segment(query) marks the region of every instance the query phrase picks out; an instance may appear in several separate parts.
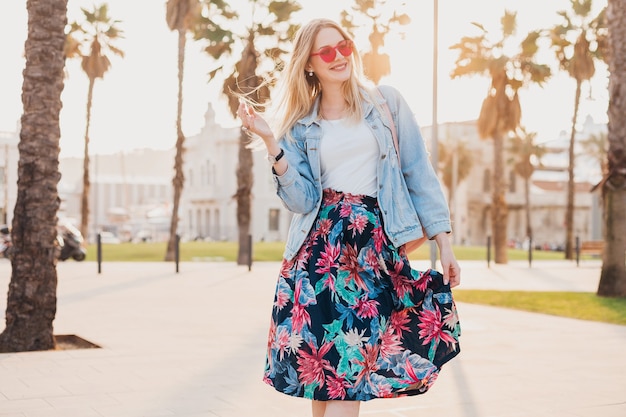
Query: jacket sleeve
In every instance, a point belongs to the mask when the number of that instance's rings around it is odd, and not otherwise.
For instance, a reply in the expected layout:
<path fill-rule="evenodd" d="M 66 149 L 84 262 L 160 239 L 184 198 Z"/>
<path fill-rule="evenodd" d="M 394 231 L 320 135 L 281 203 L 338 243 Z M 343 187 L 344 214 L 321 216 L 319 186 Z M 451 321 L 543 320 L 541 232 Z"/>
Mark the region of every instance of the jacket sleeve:
<path fill-rule="evenodd" d="M 305 141 L 294 141 L 283 138 L 280 142 L 280 146 L 284 150 L 286 159 L 288 163 L 287 171 L 281 176 L 274 174 L 273 179 L 277 194 L 287 209 L 294 213 L 305 214 L 315 209 L 320 195 L 311 167 L 308 156 Z"/>
<path fill-rule="evenodd" d="M 403 96 L 394 87 L 384 86 L 380 88 L 388 104 L 396 125 L 401 165 L 402 172 L 414 207 L 427 236 L 431 238 L 440 233 L 447 233 L 451 232 L 450 214 L 447 202 L 439 180 L 433 168 L 432 163 L 418 124 L 414 115 Z"/>

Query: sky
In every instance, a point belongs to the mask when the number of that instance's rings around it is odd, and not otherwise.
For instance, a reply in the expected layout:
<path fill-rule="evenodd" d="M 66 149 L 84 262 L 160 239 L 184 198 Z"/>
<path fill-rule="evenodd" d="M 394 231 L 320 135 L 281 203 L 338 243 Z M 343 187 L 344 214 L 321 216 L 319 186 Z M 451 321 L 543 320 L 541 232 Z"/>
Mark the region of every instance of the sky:
<path fill-rule="evenodd" d="M 169 30 L 165 21 L 165 0 L 107 0 L 110 16 L 120 21 L 125 36 L 116 45 L 126 52 L 124 58 L 113 57 L 111 68 L 104 78 L 96 81 L 90 131 L 90 154 L 108 154 L 141 148 L 170 149 L 176 142 L 177 56 L 177 34 Z M 479 32 L 470 22 L 479 22 L 496 37 L 500 34 L 500 18 L 506 10 L 517 11 L 519 38 L 531 30 L 548 28 L 559 22 L 557 11 L 568 9 L 570 0 L 438 0 L 438 44 L 437 119 L 439 123 L 476 120 L 488 87 L 486 77 L 471 77 L 452 80 L 450 76 L 458 53 L 448 48 L 465 36 L 476 36 Z M 413 21 L 405 29 L 405 37 L 391 36 L 386 41 L 386 51 L 391 57 L 392 74 L 380 81 L 400 89 L 423 127 L 433 123 L 433 0 L 407 1 L 407 12 Z M 21 95 L 24 45 L 27 27 L 26 0 L 0 1 L 0 131 L 15 131 L 22 112 Z M 535 86 L 521 90 L 522 123 L 529 132 L 536 132 L 539 143 L 557 139 L 561 131 L 569 131 L 573 114 L 575 81 L 560 72 L 542 87 Z M 204 123 L 204 115 L 210 101 L 216 113 L 219 123 L 227 127 L 236 125 L 221 94 L 221 79 L 207 85 L 207 73 L 217 66 L 203 51 L 200 43 L 188 41 L 186 53 L 183 117 L 183 131 L 187 137 L 199 133 Z M 85 118 L 88 81 L 78 62 L 67 60 L 61 117 L 61 157 L 81 157 L 84 151 Z M 583 89 L 579 118 L 581 122 L 588 114 L 598 123 L 606 123 L 608 100 L 606 66 L 598 63 L 595 77 Z M 339 11 L 351 7 L 352 1 L 324 2 L 317 0 L 300 0 L 303 9 L 293 19 L 301 23 L 317 16 L 339 19 Z M 81 18 L 81 7 L 90 8 L 103 2 L 68 0 L 68 17 L 70 21 Z M 540 61 L 558 69 L 552 53 L 547 48 L 541 52 Z M 231 5 L 242 14 L 250 9 L 249 0 L 231 0 Z M 357 48 L 367 43 L 367 32 L 356 36 Z M 606 4 L 606 0 L 596 0 L 593 7 L 596 13 Z"/>

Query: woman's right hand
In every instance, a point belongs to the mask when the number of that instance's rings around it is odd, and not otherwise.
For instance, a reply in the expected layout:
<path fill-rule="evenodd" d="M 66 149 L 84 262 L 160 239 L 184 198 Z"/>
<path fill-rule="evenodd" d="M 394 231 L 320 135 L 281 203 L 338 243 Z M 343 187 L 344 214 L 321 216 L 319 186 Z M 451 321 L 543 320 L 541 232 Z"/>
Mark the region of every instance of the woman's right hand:
<path fill-rule="evenodd" d="M 265 119 L 258 114 L 252 107 L 243 101 L 240 102 L 237 114 L 242 123 L 242 128 L 247 131 L 257 135 L 267 144 L 274 139 L 274 135 Z"/>

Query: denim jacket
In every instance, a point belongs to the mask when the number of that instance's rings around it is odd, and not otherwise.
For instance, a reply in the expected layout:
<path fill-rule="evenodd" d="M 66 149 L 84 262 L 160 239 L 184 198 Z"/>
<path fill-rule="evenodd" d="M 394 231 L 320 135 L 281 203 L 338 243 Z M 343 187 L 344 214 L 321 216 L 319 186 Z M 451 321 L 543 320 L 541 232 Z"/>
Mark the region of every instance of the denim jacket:
<path fill-rule="evenodd" d="M 378 87 L 383 97 L 372 98 L 378 103 L 387 102 L 396 126 L 401 164 L 399 164 L 393 141 L 390 124 L 385 113 L 381 114 L 373 104 L 365 102 L 363 110 L 365 120 L 381 148 L 377 166 L 378 184 L 378 203 L 382 214 L 385 233 L 396 247 L 423 236 L 423 230 L 429 239 L 440 233 L 449 233 L 451 229 L 449 209 L 439 181 L 433 169 L 418 125 L 408 105 L 397 89 L 389 86 Z M 291 223 L 283 257 L 289 261 L 296 255 L 313 225 L 322 201 L 321 169 L 319 148 L 322 131 L 317 117 L 319 98 L 309 115 L 299 120 L 292 128 L 293 141 L 282 137 L 280 143 L 288 163 L 288 169 L 282 176 L 274 175 L 273 180 L 278 195 L 287 209 L 294 213 Z"/>

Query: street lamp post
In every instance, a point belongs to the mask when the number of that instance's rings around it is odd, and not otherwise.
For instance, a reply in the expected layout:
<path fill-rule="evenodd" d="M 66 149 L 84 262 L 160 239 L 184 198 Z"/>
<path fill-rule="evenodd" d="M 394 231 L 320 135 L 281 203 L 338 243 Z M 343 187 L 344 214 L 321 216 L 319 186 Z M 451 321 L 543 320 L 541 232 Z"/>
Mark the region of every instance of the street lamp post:
<path fill-rule="evenodd" d="M 431 155 L 431 161 L 435 172 L 437 172 L 438 160 L 438 116 L 437 112 L 438 102 L 437 98 L 438 94 L 437 83 L 438 85 L 438 78 L 437 74 L 438 70 L 438 0 L 434 0 L 433 27 L 433 74 L 432 115 L 432 120 Z M 435 270 L 437 259 L 437 249 L 435 241 L 430 241 L 430 252 L 431 268 Z"/>

